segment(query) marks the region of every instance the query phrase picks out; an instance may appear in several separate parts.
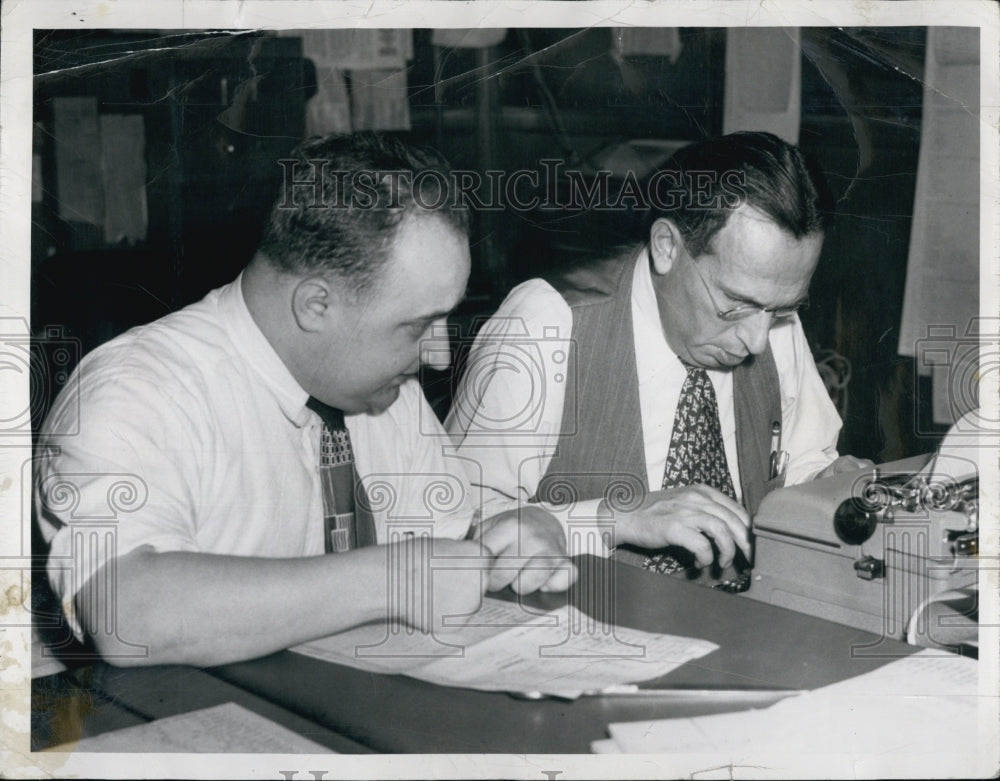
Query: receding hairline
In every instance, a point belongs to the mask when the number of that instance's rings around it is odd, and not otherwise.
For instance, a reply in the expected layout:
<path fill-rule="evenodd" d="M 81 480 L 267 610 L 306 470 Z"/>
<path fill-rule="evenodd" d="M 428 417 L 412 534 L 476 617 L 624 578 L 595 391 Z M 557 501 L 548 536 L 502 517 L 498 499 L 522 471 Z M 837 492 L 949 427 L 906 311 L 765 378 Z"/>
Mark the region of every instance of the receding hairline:
<path fill-rule="evenodd" d="M 277 259 L 259 246 L 250 262 L 263 262 L 270 268 L 285 275 L 302 279 L 317 276 L 341 285 L 360 299 L 376 290 L 385 279 L 388 263 L 388 255 L 402 228 L 416 220 L 437 220 L 453 234 L 465 241 L 469 241 L 468 223 L 457 223 L 441 212 L 447 207 L 428 209 L 414 203 L 404 207 L 398 207 L 403 216 L 386 230 L 381 232 L 377 240 L 368 251 L 373 262 L 364 274 L 347 274 L 321 263 L 311 267 L 290 266 L 282 260 Z M 463 206 L 456 209 L 468 212 L 468 207 Z"/>
<path fill-rule="evenodd" d="M 459 227 L 446 217 L 440 214 L 441 209 L 427 209 L 414 205 L 414 207 L 406 209 L 402 218 L 393 227 L 392 234 L 380 250 L 382 254 L 382 260 L 371 276 L 372 287 L 386 280 L 391 265 L 388 261 L 388 256 L 403 229 L 407 226 L 418 223 L 436 222 L 441 225 L 450 233 L 467 244 L 469 240 L 468 231 Z"/>

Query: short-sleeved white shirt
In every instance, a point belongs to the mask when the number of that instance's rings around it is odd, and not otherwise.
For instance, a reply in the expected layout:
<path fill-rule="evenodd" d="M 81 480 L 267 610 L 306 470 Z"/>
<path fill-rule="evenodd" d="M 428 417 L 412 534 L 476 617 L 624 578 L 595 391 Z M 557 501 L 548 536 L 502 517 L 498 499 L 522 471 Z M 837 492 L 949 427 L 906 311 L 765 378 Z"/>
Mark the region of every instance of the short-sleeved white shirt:
<path fill-rule="evenodd" d="M 158 551 L 192 551 L 243 556 L 296 557 L 323 554 L 323 511 L 317 459 L 322 421 L 304 406 L 308 398 L 250 316 L 238 278 L 189 307 L 123 334 L 87 355 L 48 416 L 41 435 L 35 485 L 36 512 L 43 535 L 50 544 L 49 577 L 72 623 L 72 598 L 90 575 L 109 559 L 146 545 Z M 402 385 L 398 400 L 380 415 L 347 415 L 357 467 L 370 500 L 379 542 L 413 531 L 460 538 L 469 526 L 472 505 L 462 462 L 448 455 L 451 446 L 415 379 Z"/>

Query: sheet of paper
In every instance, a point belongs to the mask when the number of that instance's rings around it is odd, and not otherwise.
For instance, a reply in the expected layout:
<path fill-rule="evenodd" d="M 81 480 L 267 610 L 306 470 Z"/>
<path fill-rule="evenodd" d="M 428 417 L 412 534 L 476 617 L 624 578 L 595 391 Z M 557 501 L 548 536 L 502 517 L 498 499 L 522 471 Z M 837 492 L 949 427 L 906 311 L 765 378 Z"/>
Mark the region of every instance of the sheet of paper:
<path fill-rule="evenodd" d="M 726 39 L 723 133 L 747 130 L 771 132 L 792 143 L 797 143 L 801 121 L 801 61 L 800 32 L 798 28 L 761 28 L 750 27 L 728 29 Z"/>
<path fill-rule="evenodd" d="M 488 598 L 483 600 L 481 609 L 466 622 L 449 627 L 432 635 L 419 632 L 408 626 L 391 625 L 383 621 L 366 624 L 347 631 L 305 643 L 290 650 L 304 655 L 373 672 L 388 673 L 410 673 L 441 657 L 462 658 L 466 647 L 486 639 L 508 628 L 537 623 L 555 623 L 558 619 L 542 613 L 532 613 L 515 604 Z"/>
<path fill-rule="evenodd" d="M 974 660 L 929 650 L 896 661 L 864 675 L 782 701 L 767 709 L 682 719 L 672 719 L 609 725 L 609 733 L 623 752 L 723 753 L 736 760 L 769 753 L 810 755 L 837 752 L 858 757 L 915 755 L 958 749 L 975 734 L 978 715 L 978 665 Z"/>
<path fill-rule="evenodd" d="M 717 648 L 715 644 L 701 639 L 659 634 L 598 624 L 572 606 L 541 614 L 531 613 L 516 604 L 486 598 L 481 609 L 466 625 L 454 627 L 434 636 L 413 632 L 390 632 L 386 624 L 370 625 L 299 646 L 291 650 L 321 659 L 371 671 L 401 673 L 438 684 L 488 690 L 538 693 L 573 698 L 586 691 L 656 678 Z"/>
<path fill-rule="evenodd" d="M 978 664 L 975 660 L 934 649 L 925 649 L 864 674 L 812 691 L 810 697 L 842 697 L 858 694 L 865 694 L 877 696 L 903 696 L 976 695 L 978 691 Z"/>
<path fill-rule="evenodd" d="M 145 127 L 142 114 L 112 114 L 100 114 L 99 123 L 101 147 L 101 173 L 105 201 L 104 222 L 104 241 L 115 246 L 125 242 L 132 244 L 145 240 L 148 226 L 148 212 L 146 190 L 147 181 Z"/>
<path fill-rule="evenodd" d="M 412 29 L 350 29 L 335 29 L 296 30 L 284 34 L 302 38 L 303 54 L 313 60 L 318 67 L 334 67 L 342 69 L 358 69 L 405 68 L 407 60 L 413 57 Z"/>
<path fill-rule="evenodd" d="M 181 752 L 216 753 L 332 753 L 331 750 L 237 704 L 230 702 L 213 707 L 169 717 L 84 739 L 78 742 L 55 747 L 50 751 L 99 752 L 132 752 L 155 753 Z"/>
<path fill-rule="evenodd" d="M 407 69 L 384 69 L 350 70 L 351 89 L 350 93 L 352 126 L 355 131 L 365 130 L 408 131 L 411 127 L 409 105 L 407 98 Z"/>
<path fill-rule="evenodd" d="M 52 100 L 59 215 L 63 220 L 99 226 L 103 224 L 105 211 L 104 194 L 102 186 L 100 128 L 97 98 L 92 96 L 78 97 L 57 97 Z"/>

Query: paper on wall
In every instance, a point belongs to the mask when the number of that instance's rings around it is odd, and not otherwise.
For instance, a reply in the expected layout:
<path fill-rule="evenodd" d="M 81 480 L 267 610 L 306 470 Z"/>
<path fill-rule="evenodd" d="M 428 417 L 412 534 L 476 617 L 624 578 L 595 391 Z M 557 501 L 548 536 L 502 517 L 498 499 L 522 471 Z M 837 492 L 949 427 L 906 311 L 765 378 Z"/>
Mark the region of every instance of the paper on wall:
<path fill-rule="evenodd" d="M 933 376 L 934 422 L 950 423 L 974 405 L 960 396 L 973 394 L 960 376 L 957 390 L 950 380 L 963 363 L 975 362 L 978 343 L 975 324 L 979 311 L 980 236 L 979 223 L 980 120 L 979 115 L 979 30 L 974 28 L 930 27 L 928 31 L 922 126 L 914 209 L 898 349 L 901 355 L 914 356 L 919 373 Z"/>
<path fill-rule="evenodd" d="M 726 134 L 742 130 L 771 132 L 791 143 L 798 143 L 801 120 L 801 34 L 798 28 L 747 28 L 728 28 L 726 35 L 725 87 L 723 130 Z"/>

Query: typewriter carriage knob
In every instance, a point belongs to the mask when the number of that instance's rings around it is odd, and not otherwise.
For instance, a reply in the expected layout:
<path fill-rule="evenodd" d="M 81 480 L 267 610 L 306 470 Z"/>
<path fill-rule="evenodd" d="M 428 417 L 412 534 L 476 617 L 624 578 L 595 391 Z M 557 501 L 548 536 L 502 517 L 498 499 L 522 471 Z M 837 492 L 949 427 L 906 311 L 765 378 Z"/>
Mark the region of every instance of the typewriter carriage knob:
<path fill-rule="evenodd" d="M 893 495 L 888 485 L 882 481 L 879 469 L 875 467 L 872 471 L 870 477 L 855 487 L 851 497 L 841 502 L 834 514 L 834 529 L 837 536 L 842 542 L 851 545 L 859 545 L 870 539 L 875 532 L 880 521 L 886 520 L 886 516 L 893 504 Z"/>

